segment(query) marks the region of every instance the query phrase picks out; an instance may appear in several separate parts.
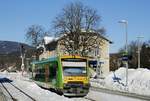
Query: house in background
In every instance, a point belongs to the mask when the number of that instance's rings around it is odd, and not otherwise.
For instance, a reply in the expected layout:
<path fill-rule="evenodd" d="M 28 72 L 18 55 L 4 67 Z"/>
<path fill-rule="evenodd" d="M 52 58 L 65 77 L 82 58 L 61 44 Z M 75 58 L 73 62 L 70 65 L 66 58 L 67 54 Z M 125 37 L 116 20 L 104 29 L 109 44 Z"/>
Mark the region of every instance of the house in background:
<path fill-rule="evenodd" d="M 104 76 L 108 74 L 109 72 L 109 47 L 110 43 L 112 43 L 111 41 L 106 38 L 102 36 L 99 36 L 99 40 L 96 41 L 102 41 L 103 44 L 96 46 L 96 47 L 89 50 L 87 56 L 89 59 L 89 66 L 93 68 L 96 72 L 102 76 Z M 43 44 L 38 46 L 37 49 L 41 52 L 39 56 L 39 60 L 45 59 L 53 56 L 62 55 L 69 55 L 69 54 L 66 50 L 65 52 L 65 48 L 62 43 L 62 37 L 58 38 L 51 37 L 45 36 L 43 40 Z"/>

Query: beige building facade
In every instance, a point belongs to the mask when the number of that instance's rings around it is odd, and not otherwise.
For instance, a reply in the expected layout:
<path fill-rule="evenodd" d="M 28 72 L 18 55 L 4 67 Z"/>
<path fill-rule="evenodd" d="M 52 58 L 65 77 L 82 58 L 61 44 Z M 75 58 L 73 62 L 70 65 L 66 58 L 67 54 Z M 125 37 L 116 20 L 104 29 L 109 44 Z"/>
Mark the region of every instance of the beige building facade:
<path fill-rule="evenodd" d="M 102 40 L 102 44 L 95 48 L 92 48 L 94 49 L 90 52 L 89 53 L 90 60 L 91 62 L 90 61 L 91 65 L 90 66 L 94 68 L 96 72 L 98 72 L 99 75 L 103 77 L 105 77 L 107 74 L 108 76 L 109 70 L 110 72 L 109 67 L 109 58 L 110 60 L 109 53 L 110 44 L 113 43 L 104 37 L 100 37 L 100 40 Z"/>

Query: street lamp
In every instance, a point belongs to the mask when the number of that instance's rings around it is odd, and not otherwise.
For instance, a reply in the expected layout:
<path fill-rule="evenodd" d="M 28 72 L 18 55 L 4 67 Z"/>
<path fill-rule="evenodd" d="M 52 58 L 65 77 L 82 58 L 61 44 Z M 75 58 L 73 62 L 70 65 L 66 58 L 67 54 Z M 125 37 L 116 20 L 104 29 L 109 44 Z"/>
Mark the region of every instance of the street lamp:
<path fill-rule="evenodd" d="M 127 47 L 128 43 L 128 21 L 124 20 L 121 20 L 117 23 L 121 23 L 125 25 L 125 30 L 126 38 L 126 42 L 125 45 L 126 43 L 125 47 L 125 51 L 127 55 L 128 53 L 128 45 Z M 128 86 L 128 59 L 126 62 L 126 86 Z"/>
<path fill-rule="evenodd" d="M 138 41 L 138 68 L 140 68 L 140 54 L 141 50 L 140 39 L 145 37 L 141 36 L 139 36 L 137 37 Z"/>

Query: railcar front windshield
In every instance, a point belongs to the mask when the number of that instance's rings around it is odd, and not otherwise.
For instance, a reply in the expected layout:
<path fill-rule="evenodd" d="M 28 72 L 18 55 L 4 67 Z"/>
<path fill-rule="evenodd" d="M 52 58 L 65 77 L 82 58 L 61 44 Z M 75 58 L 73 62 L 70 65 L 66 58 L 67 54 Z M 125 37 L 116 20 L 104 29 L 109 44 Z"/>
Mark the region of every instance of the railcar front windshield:
<path fill-rule="evenodd" d="M 63 71 L 65 76 L 69 76 L 82 75 L 86 75 L 86 71 L 85 67 L 63 67 Z"/>
<path fill-rule="evenodd" d="M 64 76 L 74 76 L 79 75 L 86 76 L 87 74 L 87 63 L 85 62 L 88 62 L 84 59 L 64 59 L 62 60 L 63 72 Z"/>

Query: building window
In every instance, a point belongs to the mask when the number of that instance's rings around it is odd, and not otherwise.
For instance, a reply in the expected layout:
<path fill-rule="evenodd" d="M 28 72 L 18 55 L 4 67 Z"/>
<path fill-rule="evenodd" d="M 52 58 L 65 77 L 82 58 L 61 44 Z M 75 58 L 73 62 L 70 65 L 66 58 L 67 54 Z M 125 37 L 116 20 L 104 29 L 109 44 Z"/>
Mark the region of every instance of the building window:
<path fill-rule="evenodd" d="M 100 50 L 98 46 L 95 48 L 95 56 L 98 56 L 100 54 Z"/>

